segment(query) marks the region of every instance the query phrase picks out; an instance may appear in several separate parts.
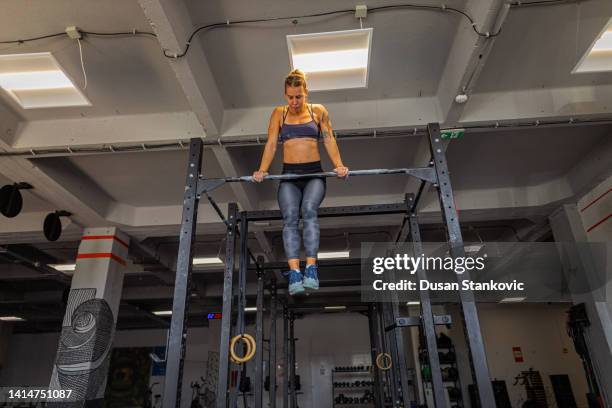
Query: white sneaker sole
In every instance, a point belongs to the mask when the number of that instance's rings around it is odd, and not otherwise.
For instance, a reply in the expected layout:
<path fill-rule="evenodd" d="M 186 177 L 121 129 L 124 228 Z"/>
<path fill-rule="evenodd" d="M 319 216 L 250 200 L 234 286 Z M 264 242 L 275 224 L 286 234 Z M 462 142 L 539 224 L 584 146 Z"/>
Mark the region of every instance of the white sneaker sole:
<path fill-rule="evenodd" d="M 319 281 L 311 278 L 304 278 L 303 282 L 303 286 L 305 289 L 314 290 L 318 290 L 319 288 Z"/>
<path fill-rule="evenodd" d="M 289 285 L 288 291 L 291 296 L 304 293 L 305 291 L 304 285 L 301 283 L 297 283 L 295 284 Z"/>

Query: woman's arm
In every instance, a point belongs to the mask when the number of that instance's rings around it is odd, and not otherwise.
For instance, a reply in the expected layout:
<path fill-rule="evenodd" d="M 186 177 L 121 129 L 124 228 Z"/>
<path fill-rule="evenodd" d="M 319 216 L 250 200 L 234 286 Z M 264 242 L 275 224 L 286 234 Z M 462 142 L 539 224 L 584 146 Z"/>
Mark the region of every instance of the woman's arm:
<path fill-rule="evenodd" d="M 280 124 L 281 110 L 277 107 L 273 111 L 269 121 L 268 136 L 260 164 L 259 169 L 253 173 L 253 179 L 258 182 L 263 181 L 263 177 L 268 174 L 268 170 L 274 158 L 276 151 Z"/>
<path fill-rule="evenodd" d="M 334 170 L 338 175 L 340 177 L 347 177 L 349 169 L 343 164 L 333 131 L 329 114 L 323 105 L 319 105 L 320 109 L 321 132 L 325 148 L 334 166 Z"/>

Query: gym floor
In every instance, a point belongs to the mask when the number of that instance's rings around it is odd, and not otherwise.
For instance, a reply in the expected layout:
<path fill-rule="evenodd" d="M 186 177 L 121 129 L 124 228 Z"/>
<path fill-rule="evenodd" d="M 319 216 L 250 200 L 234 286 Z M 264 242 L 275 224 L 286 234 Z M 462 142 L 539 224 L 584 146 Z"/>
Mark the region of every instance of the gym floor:
<path fill-rule="evenodd" d="M 189 260 L 179 250 L 192 139 L 203 141 L 201 175 L 208 179 L 250 175 L 259 168 L 273 108 L 285 104 L 282 81 L 306 53 L 329 65 L 309 70 L 309 102 L 326 106 L 344 164 L 352 170 L 432 167 L 428 124 L 440 124 L 455 208 L 466 251 L 497 259 L 498 269 L 527 280 L 537 288 L 521 298 L 476 299 L 489 376 L 495 390 L 497 407 L 612 407 L 612 303 L 610 296 L 612 216 L 612 2 L 605 0 L 454 0 L 426 2 L 367 0 L 280 2 L 272 0 L 103 0 L 3 0 L 0 15 L 0 326 L 0 406 L 18 406 L 19 401 L 6 399 L 7 390 L 58 388 L 67 372 L 86 371 L 84 384 L 96 384 L 94 393 L 80 396 L 81 400 L 103 400 L 107 407 L 161 407 L 164 400 L 167 344 L 180 338 L 180 331 L 169 333 L 177 298 L 177 262 Z M 266 264 L 263 318 L 263 378 L 270 377 L 270 337 L 276 337 L 275 381 L 268 378 L 261 402 L 257 401 L 255 364 L 230 365 L 229 389 L 249 377 L 251 385 L 239 391 L 237 406 L 298 408 L 376 407 L 374 379 L 388 374 L 377 370 L 370 324 L 372 304 L 362 292 L 364 243 L 391 244 L 402 230 L 405 214 L 372 214 L 320 218 L 320 291 L 303 298 L 288 297 L 281 220 L 251 220 L 246 241 L 251 254 Z M 222 313 L 229 234 L 213 205 L 201 195 L 192 249 L 193 263 L 186 316 L 187 335 L 179 407 L 226 407 L 217 391 L 222 334 Z M 448 316 L 453 323 L 436 326 L 446 401 L 434 401 L 423 327 L 402 328 L 408 399 L 413 407 L 479 407 L 460 299 L 456 292 L 449 298 L 432 298 L 433 316 Z M 418 197 L 418 223 L 423 245 L 448 242 L 448 226 L 440 209 L 439 186 L 404 174 L 328 178 L 323 207 L 394 205 L 403 202 L 410 192 Z M 226 183 L 209 194 L 226 218 L 231 202 L 241 211 L 277 210 L 277 181 Z M 552 282 L 571 269 L 597 271 L 601 292 L 579 291 L 549 298 Z M 284 348 L 286 310 L 295 312 L 295 395 L 287 401 L 284 385 L 289 375 Z M 583 250 L 579 266 L 563 256 L 543 264 L 530 252 L 513 253 L 504 248 L 555 249 L 555 243 L 569 243 Z M 256 336 L 257 268 L 251 262 L 246 274 L 244 332 Z M 97 357 L 76 364 L 65 331 L 68 326 Z M 424 310 L 418 298 L 396 301 L 398 316 L 421 319 Z M 569 309 L 584 303 L 590 324 L 578 336 Z M 341 50 L 366 46 L 364 66 L 332 52 L 337 41 Z M 270 330 L 271 281 L 278 282 L 278 305 L 275 336 Z M 281 174 L 283 164 L 279 148 L 269 173 Z M 386 388 L 383 406 L 400 407 Z M 321 146 L 323 170 L 335 167 Z M 269 396 L 269 381 L 276 384 L 276 396 Z M 84 340 L 79 336 L 93 328 L 96 332 Z M 84 316 L 74 310 L 88 306 Z"/>

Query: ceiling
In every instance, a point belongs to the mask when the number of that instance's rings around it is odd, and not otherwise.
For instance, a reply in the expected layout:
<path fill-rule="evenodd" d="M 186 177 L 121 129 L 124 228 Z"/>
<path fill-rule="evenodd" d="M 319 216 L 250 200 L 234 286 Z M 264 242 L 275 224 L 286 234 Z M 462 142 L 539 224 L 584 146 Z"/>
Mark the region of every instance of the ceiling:
<path fill-rule="evenodd" d="M 26 189 L 22 189 L 20 192 L 22 197 L 23 203 L 23 207 L 22 211 L 27 212 L 35 212 L 51 210 L 52 209 L 47 202 L 46 202 L 30 192 L 30 191 Z M 13 182 L 11 180 L 5 177 L 0 174 L 0 187 L 11 184 L 12 186 Z"/>
<path fill-rule="evenodd" d="M 605 144 L 612 131 L 612 124 L 587 127 L 534 128 L 472 133 L 450 143 L 447 152 L 449 165 L 453 172 L 454 189 L 462 190 L 533 186 L 549 182 L 563 176 L 590 152 Z M 128 153 L 33 159 L 34 164 L 44 162 L 46 166 L 60 170 L 68 170 L 94 185 L 114 201 L 136 207 L 150 207 L 180 205 L 184 188 L 187 151 L 173 151 Z M 406 136 L 381 139 L 340 140 L 339 145 L 344 163 L 351 168 L 359 169 L 417 167 L 427 164 L 417 154 L 423 141 L 421 137 Z M 402 175 L 352 177 L 346 181 L 328 180 L 326 197 L 387 196 L 400 200 L 406 190 L 408 178 Z M 263 149 L 261 145 L 226 148 L 229 154 L 244 172 L 225 174 L 212 150 L 205 149 L 202 172 L 207 179 L 248 174 L 258 168 Z M 276 200 L 276 183 L 264 183 L 256 186 L 258 200 L 264 202 Z M 211 193 L 216 201 L 225 203 L 236 199 L 230 185 L 225 185 Z M 281 173 L 281 157 L 278 153 L 269 172 Z M 326 154 L 322 152 L 323 167 L 330 171 L 333 167 Z M 42 205 L 41 199 L 35 199 L 27 205 Z"/>
<path fill-rule="evenodd" d="M 477 83 L 476 92 L 496 92 L 539 88 L 549 89 L 612 84 L 612 75 L 608 73 L 593 73 L 571 74 L 577 62 L 581 57 L 581 43 L 588 40 L 589 33 L 581 19 L 581 13 L 589 13 L 587 3 L 569 3 L 552 9 L 532 7 L 512 10 L 503 29 L 503 34 L 498 39 L 487 62 L 487 66 Z"/>
<path fill-rule="evenodd" d="M 83 58 L 87 74 L 88 84 L 84 92 L 93 106 L 82 107 L 22 110 L 4 93 L 2 99 L 26 120 L 35 120 L 141 114 L 146 113 L 188 110 L 188 104 L 175 79 L 171 69 L 162 55 L 158 43 L 154 38 L 143 36 L 133 37 L 127 36 L 115 37 L 111 39 L 89 36 L 83 40 Z M 142 10 L 136 1 L 113 0 L 101 2 L 87 2 L 85 8 L 82 1 L 72 0 L 60 0 L 52 2 L 37 0 L 26 2 L 9 0 L 3 3 L 0 24 L 3 28 L 2 39 L 19 39 L 64 31 L 67 26 L 76 25 L 83 30 L 94 32 L 110 32 L 138 30 L 150 32 L 151 28 L 144 16 Z M 0 45 L 0 54 L 51 51 L 62 67 L 76 84 L 82 88 L 84 81 L 80 63 L 78 45 L 63 37 L 19 45 Z"/>
<path fill-rule="evenodd" d="M 14 325 L 15 333 L 60 331 L 65 306 L 67 286 L 56 281 L 49 275 L 44 276 L 34 268 L 27 268 L 21 278 L 1 278 L 2 286 L 0 293 L 0 315 L 17 315 L 27 320 Z M 132 265 L 127 270 L 123 280 L 123 294 L 118 317 L 118 329 L 129 329 L 160 327 L 167 327 L 168 318 L 156 318 L 151 316 L 151 311 L 168 310 L 172 308 L 173 288 L 157 276 L 164 269 L 161 265 L 144 261 L 136 252 L 131 252 Z M 339 304 L 360 305 L 359 293 L 351 292 L 360 281 L 359 259 L 322 261 L 321 293 L 311 295 L 308 299 L 291 300 L 292 305 L 299 308 L 311 308 L 315 311 L 322 311 L 322 304 Z M 192 288 L 202 288 L 203 292 L 194 289 L 190 299 L 189 327 L 206 325 L 206 314 L 220 311 L 221 297 L 215 294 L 223 278 L 223 270 L 219 267 L 200 268 L 196 267 L 193 272 Z M 402 217 L 397 216 L 393 226 L 365 227 L 355 226 L 351 228 L 335 229 L 322 228 L 321 250 L 327 251 L 353 249 L 358 252 L 361 242 L 387 242 L 394 237 Z M 534 226 L 527 220 L 500 220 L 495 222 L 465 223 L 462 229 L 466 242 L 514 241 L 519 238 L 517 231 Z M 78 240 L 54 243 L 42 243 L 35 246 L 25 245 L 8 245 L 9 250 L 42 262 L 70 262 L 77 253 Z M 196 237 L 195 256 L 217 256 L 225 252 L 224 236 L 200 235 Z M 146 240 L 146 245 L 162 252 L 176 252 L 178 248 L 178 239 L 171 236 Z M 445 239 L 445 232 L 436 223 L 421 226 L 422 239 L 427 242 L 438 242 Z M 255 302 L 253 287 L 256 281 L 255 273 L 247 273 L 247 304 L 252 306 Z M 4 254 L 0 259 L 0 269 L 26 266 Z M 271 230 L 266 233 L 280 253 L 280 232 Z M 282 280 L 278 270 L 267 270 L 266 282 L 275 277 Z M 253 235 L 250 240 L 252 250 L 258 250 L 256 240 Z M 144 271 L 137 272 L 133 267 L 144 266 Z"/>
<path fill-rule="evenodd" d="M 499 187 L 533 186 L 548 182 L 566 173 L 577 164 L 591 151 L 605 144 L 612 133 L 612 125 L 590 127 L 589 129 L 568 127 L 552 129 L 536 128 L 498 132 L 489 134 L 467 135 L 456 143 L 451 143 L 448 150 L 449 167 L 453 169 L 453 182 L 456 189 L 477 189 Z"/>
<path fill-rule="evenodd" d="M 74 259 L 83 227 L 115 226 L 156 253 L 172 258 L 176 254 L 187 168 L 187 148 L 180 148 L 191 136 L 209 143 L 204 151 L 202 174 L 207 178 L 247 175 L 259 167 L 270 111 L 284 102 L 282 82 L 290 67 L 285 35 L 356 29 L 361 23 L 349 13 L 317 17 L 301 17 L 309 14 L 352 9 L 359 3 L 372 8 L 389 5 L 385 0 L 354 1 L 194 0 L 109 0 L 102 2 L 67 0 L 2 0 L 0 42 L 60 32 L 72 24 L 86 31 L 109 33 L 137 30 L 158 36 L 85 36 L 82 42 L 90 107 L 22 110 L 0 90 L 0 185 L 28 181 L 35 189 L 24 192 L 24 212 L 11 220 L 0 217 L 0 245 L 22 244 L 25 255 L 39 257 L 38 250 L 61 263 Z M 612 17 L 612 3 L 606 0 L 590 0 L 543 6 L 513 7 L 505 14 L 500 0 L 450 0 L 444 5 L 468 13 L 482 32 L 501 25 L 501 35 L 488 39 L 476 35 L 467 18 L 453 11 L 399 8 L 370 12 L 362 27 L 374 29 L 367 89 L 312 92 L 311 102 L 326 104 L 336 132 L 361 136 L 338 139 L 343 161 L 352 169 L 420 167 L 427 165 L 430 156 L 428 143 L 421 131 L 427 122 L 439 122 L 443 128 L 466 128 L 466 135 L 447 146 L 449 169 L 466 239 L 514 240 L 536 230 L 539 240 L 551 239 L 545 220 L 561 203 L 574 202 L 612 173 L 612 72 L 572 75 L 572 68 Z M 158 274 L 168 272 L 168 265 L 146 263 L 137 252 L 131 259 L 140 266 L 125 276 L 126 304 L 121 306 L 126 326 L 160 325 L 144 311 L 169 307 L 168 286 Z M 346 181 L 328 179 L 325 206 L 401 202 L 406 192 L 417 192 L 418 183 L 402 175 L 353 177 Z M 368 240 L 386 240 L 396 235 L 402 216 L 322 219 L 322 249 L 340 249 Z M 276 183 L 231 183 L 211 193 L 224 212 L 229 202 L 237 202 L 242 210 L 276 209 Z M 15 45 L 0 44 L 0 54 L 50 51 L 79 87 L 84 81 L 77 42 L 60 37 Z M 224 249 L 223 225 L 206 199 L 201 202 L 196 254 L 214 256 Z M 37 303 L 32 297 L 0 303 L 0 312 L 25 310 L 31 318 L 42 316 L 26 330 L 49 330 L 57 327 L 63 311 L 61 304 L 42 313 L 56 294 Z M 59 284 L 12 260 L 3 259 L 0 271 L 23 271 L 22 277 L 4 281 L 15 294 L 62 292 Z M 252 225 L 249 244 L 254 253 L 267 255 L 270 261 L 283 260 L 280 221 Z M 426 239 L 443 240 L 435 188 L 428 186 L 419 209 Z M 42 213 L 58 209 L 70 211 L 72 220 L 58 243 L 46 243 L 41 233 Z M 189 34 L 201 25 L 230 21 L 229 25 L 196 34 L 186 58 L 165 58 L 162 50 L 181 51 Z M 196 270 L 196 283 L 214 288 L 222 280 L 221 270 Z M 131 288 L 161 291 L 160 301 L 129 299 Z M 208 304 L 201 300 L 194 313 L 218 309 L 219 295 L 213 293 Z M 236 21 L 296 16 L 297 24 L 287 20 L 239 25 Z M 350 281 L 356 271 L 349 267 L 333 276 Z M 270 172 L 280 173 L 282 160 L 280 146 Z M 454 103 L 456 95 L 465 90 L 469 96 L 466 104 Z M 321 144 L 324 169 L 333 168 Z M 113 147 L 128 147 L 132 152 L 112 153 Z"/>
<path fill-rule="evenodd" d="M 312 97 L 321 103 L 427 96 L 435 94 L 448 51 L 448 46 L 458 26 L 459 18 L 451 14 L 443 14 L 435 11 L 390 10 L 370 14 L 364 23 L 363 28 L 374 27 L 368 89 L 357 90 L 313 92 Z M 323 18 L 298 19 L 298 24 L 294 25 L 289 21 L 217 29 L 203 34 L 199 37 L 220 90 L 226 108 L 246 108 L 261 105 L 265 106 L 283 104 L 282 80 L 289 70 L 289 58 L 285 36 L 304 33 L 349 30 L 359 28 L 359 23 L 351 13 Z M 247 0 L 205 2 L 191 1 L 187 3 L 196 24 L 200 25 L 222 21 L 283 16 L 299 16 L 313 13 L 312 3 L 303 3 L 292 1 L 280 3 L 270 0 L 257 2 L 257 7 Z M 353 9 L 356 3 L 352 1 L 342 0 L 320 5 L 318 12 Z M 381 0 L 367 2 L 370 8 L 389 4 Z M 453 0 L 446 5 L 461 8 L 464 2 Z"/>
<path fill-rule="evenodd" d="M 188 156 L 187 151 L 174 151 L 172 152 L 128 153 L 121 155 L 83 156 L 66 159 L 62 158 L 54 159 L 60 167 L 63 161 L 69 160 L 86 176 L 95 183 L 116 201 L 135 206 L 155 206 L 176 205 L 181 203 L 184 189 L 186 163 Z M 211 150 L 206 150 L 203 158 L 205 174 L 210 178 L 223 177 L 223 172 Z M 215 191 L 215 198 L 222 202 L 230 201 L 232 197 L 231 192 L 227 185 Z M 130 181 L 126 183 L 126 175 Z"/>

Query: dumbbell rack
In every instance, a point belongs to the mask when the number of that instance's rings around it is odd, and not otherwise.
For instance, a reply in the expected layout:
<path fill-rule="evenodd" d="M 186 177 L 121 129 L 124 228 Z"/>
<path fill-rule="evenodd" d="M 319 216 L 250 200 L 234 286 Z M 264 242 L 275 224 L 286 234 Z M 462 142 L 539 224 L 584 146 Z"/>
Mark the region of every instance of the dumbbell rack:
<path fill-rule="evenodd" d="M 449 398 L 450 402 L 450 408 L 463 408 L 464 404 L 462 398 L 462 390 L 460 380 L 458 375 L 455 380 L 451 381 L 443 381 L 445 388 L 455 388 L 459 390 L 460 394 L 459 398 Z M 445 366 L 446 367 L 452 367 L 458 370 L 457 359 L 457 355 L 454 347 L 451 343 L 451 345 L 447 347 L 443 347 L 439 346 L 437 348 L 440 353 L 445 352 L 445 353 L 452 352 L 455 357 L 452 362 L 449 361 L 447 362 L 440 359 L 440 366 L 443 370 Z M 431 384 L 431 381 L 423 380 L 423 385 L 425 389 L 427 384 Z M 426 366 L 428 365 L 427 361 L 420 360 L 421 366 Z M 420 353 L 427 350 L 423 348 L 420 348 Z"/>
<path fill-rule="evenodd" d="M 364 370 L 346 371 L 334 369 L 331 376 L 332 386 L 332 407 L 339 407 L 356 408 L 365 407 L 373 407 L 375 403 L 374 401 L 365 403 L 336 404 L 336 391 L 341 390 L 350 392 L 357 391 L 362 393 L 368 390 L 373 391 L 373 378 L 369 370 Z M 339 374 L 341 378 L 352 375 L 356 375 L 361 380 L 366 379 L 372 382 L 372 385 L 355 387 L 339 387 L 335 385 L 337 380 L 336 379 Z M 357 381 L 357 379 L 353 379 L 351 382 Z M 364 376 L 363 374 L 368 374 L 368 376 Z"/>

